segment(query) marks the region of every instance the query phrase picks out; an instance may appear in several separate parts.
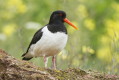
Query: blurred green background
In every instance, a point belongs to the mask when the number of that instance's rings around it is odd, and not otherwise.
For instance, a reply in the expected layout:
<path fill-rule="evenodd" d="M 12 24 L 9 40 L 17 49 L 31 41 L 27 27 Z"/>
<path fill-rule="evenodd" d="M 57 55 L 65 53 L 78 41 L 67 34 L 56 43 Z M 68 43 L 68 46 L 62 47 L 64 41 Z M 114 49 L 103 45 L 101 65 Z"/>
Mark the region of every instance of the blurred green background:
<path fill-rule="evenodd" d="M 72 22 L 79 27 L 79 31 L 76 30 L 66 24 L 68 31 L 69 35 L 69 39 L 67 45 L 63 51 L 57 56 L 57 67 L 60 69 L 65 69 L 71 67 L 78 67 L 85 70 L 92 70 L 101 72 L 105 72 L 111 74 L 119 74 L 119 0 L 66 0 L 0 0 L 0 48 L 3 49 L 11 55 L 15 57 L 16 58 L 21 59 L 21 55 L 26 51 L 29 44 L 32 38 L 32 37 L 37 30 L 47 24 L 49 20 L 51 13 L 56 10 L 64 10 L 67 14 L 68 19 Z M 32 62 L 36 65 L 44 67 L 43 58 L 35 58 L 30 61 Z M 50 68 L 51 62 L 51 58 L 49 58 L 49 62 L 48 65 Z"/>

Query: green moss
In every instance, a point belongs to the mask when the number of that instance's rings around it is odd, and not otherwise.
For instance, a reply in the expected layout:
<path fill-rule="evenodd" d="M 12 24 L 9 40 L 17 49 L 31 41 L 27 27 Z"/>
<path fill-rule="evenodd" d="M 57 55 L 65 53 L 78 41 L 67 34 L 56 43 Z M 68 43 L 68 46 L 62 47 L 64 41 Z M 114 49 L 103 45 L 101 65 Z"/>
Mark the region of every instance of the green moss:
<path fill-rule="evenodd" d="M 64 80 L 69 79 L 74 80 L 79 76 L 83 76 L 87 74 L 85 71 L 78 69 L 72 68 L 70 68 L 66 70 L 55 70 L 47 69 L 47 72 L 51 74 L 51 75 L 55 77 L 59 80 Z"/>

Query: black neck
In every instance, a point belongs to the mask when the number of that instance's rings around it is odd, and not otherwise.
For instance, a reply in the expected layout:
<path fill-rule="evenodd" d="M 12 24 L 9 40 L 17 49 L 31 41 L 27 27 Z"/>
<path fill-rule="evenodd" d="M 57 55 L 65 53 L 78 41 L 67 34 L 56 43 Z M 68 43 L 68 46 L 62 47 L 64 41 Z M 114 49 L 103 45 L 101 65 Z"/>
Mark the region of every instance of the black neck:
<path fill-rule="evenodd" d="M 64 24 L 61 20 L 55 20 L 52 22 L 53 21 L 49 22 L 50 23 L 46 26 L 48 26 L 48 30 L 52 32 L 53 33 L 59 32 L 63 32 L 63 33 L 67 34 L 67 32 L 66 28 Z"/>

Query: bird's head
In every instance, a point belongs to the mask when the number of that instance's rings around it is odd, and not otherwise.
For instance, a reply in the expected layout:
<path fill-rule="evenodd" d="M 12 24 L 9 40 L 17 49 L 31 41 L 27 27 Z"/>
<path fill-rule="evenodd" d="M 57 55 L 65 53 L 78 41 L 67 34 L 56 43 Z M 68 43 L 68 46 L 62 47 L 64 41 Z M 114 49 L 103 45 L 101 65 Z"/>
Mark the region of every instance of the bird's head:
<path fill-rule="evenodd" d="M 64 23 L 65 21 L 67 23 L 76 29 L 78 29 L 75 25 L 70 22 L 66 17 L 66 13 L 64 11 L 58 10 L 59 11 L 54 11 L 51 15 L 49 24 L 52 23 L 56 22 L 54 21 L 59 21 Z"/>

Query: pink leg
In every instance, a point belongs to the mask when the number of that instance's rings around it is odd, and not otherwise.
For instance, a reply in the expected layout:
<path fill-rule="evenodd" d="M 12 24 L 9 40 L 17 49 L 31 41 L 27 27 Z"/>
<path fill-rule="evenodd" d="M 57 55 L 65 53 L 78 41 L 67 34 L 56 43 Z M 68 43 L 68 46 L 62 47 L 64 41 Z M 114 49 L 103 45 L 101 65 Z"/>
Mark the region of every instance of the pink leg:
<path fill-rule="evenodd" d="M 48 58 L 44 56 L 44 58 L 45 68 L 47 68 L 47 66 Z"/>
<path fill-rule="evenodd" d="M 52 65 L 53 69 L 56 69 L 56 56 L 53 56 L 52 58 L 52 62 L 53 64 Z"/>

